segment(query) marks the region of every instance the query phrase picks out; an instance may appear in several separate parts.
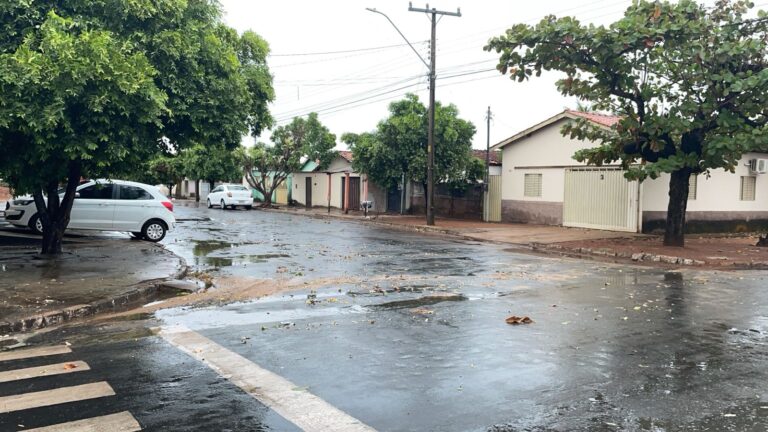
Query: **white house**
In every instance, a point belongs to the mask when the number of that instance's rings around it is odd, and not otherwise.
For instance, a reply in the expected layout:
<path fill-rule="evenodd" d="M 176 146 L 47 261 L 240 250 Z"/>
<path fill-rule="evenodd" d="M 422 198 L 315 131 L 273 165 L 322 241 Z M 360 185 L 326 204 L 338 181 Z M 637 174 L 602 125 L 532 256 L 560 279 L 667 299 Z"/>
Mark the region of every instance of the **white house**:
<path fill-rule="evenodd" d="M 309 161 L 301 172 L 293 173 L 292 198 L 299 204 L 308 207 L 331 207 L 346 210 L 360 210 L 362 201 L 373 201 L 373 212 L 386 212 L 386 192 L 369 181 L 365 174 L 355 172 L 352 166 L 352 153 L 348 151 L 338 151 L 336 156 L 326 169 L 320 170 L 316 163 Z M 346 190 L 351 191 L 347 197 Z"/>
<path fill-rule="evenodd" d="M 647 179 L 641 183 L 626 181 L 620 166 L 591 167 L 573 160 L 573 155 L 578 150 L 597 146 L 594 142 L 575 140 L 561 135 L 560 130 L 565 123 L 581 117 L 607 128 L 618 121 L 618 117 L 567 110 L 496 144 L 493 148 L 502 151 L 502 220 L 506 222 L 521 222 L 635 232 L 649 232 L 664 229 L 668 197 L 669 175 L 664 175 L 655 180 Z M 710 177 L 703 175 L 692 177 L 687 214 L 688 230 L 692 232 L 735 230 L 744 231 L 768 226 L 768 174 L 764 173 L 768 155 L 761 153 L 747 153 L 743 157 L 734 174 L 721 169 L 711 171 Z M 757 165 L 750 167 L 750 160 L 764 160 L 762 169 Z"/>

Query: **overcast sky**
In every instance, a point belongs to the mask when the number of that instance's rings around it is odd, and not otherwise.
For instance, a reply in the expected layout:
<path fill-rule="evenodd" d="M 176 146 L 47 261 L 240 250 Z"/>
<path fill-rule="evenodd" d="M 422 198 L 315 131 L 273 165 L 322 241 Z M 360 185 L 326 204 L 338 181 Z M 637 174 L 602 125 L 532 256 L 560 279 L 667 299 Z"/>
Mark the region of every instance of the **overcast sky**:
<path fill-rule="evenodd" d="M 387 117 L 387 104 L 409 92 L 416 93 L 424 103 L 428 103 L 427 68 L 384 17 L 366 10 L 374 8 L 387 14 L 428 63 L 430 25 L 427 14 L 408 11 L 408 1 L 398 0 L 220 0 L 224 8 L 226 23 L 240 31 L 251 29 L 266 39 L 271 46 L 270 65 L 277 97 L 270 109 L 279 126 L 288 123 L 294 117 L 317 111 L 322 122 L 339 137 L 345 132 L 363 132 L 375 129 L 377 123 Z M 473 148 L 485 148 L 487 138 L 485 116 L 488 105 L 494 113 L 489 137 L 492 145 L 561 111 L 566 107 L 575 108 L 575 100 L 562 97 L 553 84 L 559 75 L 551 74 L 523 83 L 514 82 L 494 71 L 499 57 L 481 50 L 487 40 L 519 22 L 534 24 L 547 14 L 575 16 L 584 22 L 606 24 L 619 19 L 632 0 L 591 0 L 583 1 L 547 0 L 525 1 L 497 0 L 431 0 L 428 6 L 451 12 L 461 7 L 462 17 L 443 16 L 437 27 L 437 74 L 436 99 L 444 104 L 453 103 L 458 107 L 461 117 L 470 120 L 477 128 Z M 426 2 L 413 2 L 415 8 L 426 8 Z M 264 132 L 262 139 L 268 139 L 270 132 Z"/>

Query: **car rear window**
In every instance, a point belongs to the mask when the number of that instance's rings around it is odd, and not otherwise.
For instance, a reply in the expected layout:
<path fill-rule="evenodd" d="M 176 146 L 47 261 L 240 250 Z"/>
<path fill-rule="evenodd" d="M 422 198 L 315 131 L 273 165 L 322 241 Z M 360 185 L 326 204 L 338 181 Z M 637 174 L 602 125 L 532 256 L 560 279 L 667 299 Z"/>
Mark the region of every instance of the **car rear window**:
<path fill-rule="evenodd" d="M 121 185 L 119 199 L 124 200 L 149 200 L 153 199 L 152 195 L 148 192 L 142 188 L 137 187 L 133 186 Z"/>
<path fill-rule="evenodd" d="M 243 186 L 235 185 L 231 186 L 229 186 L 229 189 L 235 191 L 247 191 L 248 189 Z"/>

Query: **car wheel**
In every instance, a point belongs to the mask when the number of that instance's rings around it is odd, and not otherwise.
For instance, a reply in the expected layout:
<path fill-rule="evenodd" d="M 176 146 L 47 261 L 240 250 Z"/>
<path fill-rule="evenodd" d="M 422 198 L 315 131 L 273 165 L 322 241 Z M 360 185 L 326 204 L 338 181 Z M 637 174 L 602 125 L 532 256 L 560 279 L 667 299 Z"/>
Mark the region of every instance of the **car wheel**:
<path fill-rule="evenodd" d="M 143 239 L 153 242 L 158 242 L 162 240 L 166 235 L 167 229 L 165 225 L 162 221 L 158 220 L 151 220 L 144 224 L 141 233 Z"/>
<path fill-rule="evenodd" d="M 213 207 L 210 200 L 211 199 L 207 199 L 207 208 L 209 208 L 209 209 Z"/>
<path fill-rule="evenodd" d="M 43 234 L 43 227 L 42 222 L 40 218 L 36 213 L 30 220 L 29 224 L 29 228 L 35 233 L 41 235 Z"/>
<path fill-rule="evenodd" d="M 251 205 L 247 205 L 243 207 L 247 210 L 252 210 L 253 206 Z"/>
<path fill-rule="evenodd" d="M 226 209 L 225 201 L 222 199 L 220 203 L 220 206 L 222 210 Z"/>

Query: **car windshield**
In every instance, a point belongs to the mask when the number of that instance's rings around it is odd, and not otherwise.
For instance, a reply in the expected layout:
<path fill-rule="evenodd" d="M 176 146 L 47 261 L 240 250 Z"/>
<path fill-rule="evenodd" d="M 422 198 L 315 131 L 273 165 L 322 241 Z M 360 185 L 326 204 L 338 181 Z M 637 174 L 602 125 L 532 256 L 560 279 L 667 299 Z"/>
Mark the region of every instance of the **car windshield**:
<path fill-rule="evenodd" d="M 229 186 L 229 189 L 235 191 L 244 191 L 248 189 L 243 186 L 237 185 L 236 185 Z"/>

